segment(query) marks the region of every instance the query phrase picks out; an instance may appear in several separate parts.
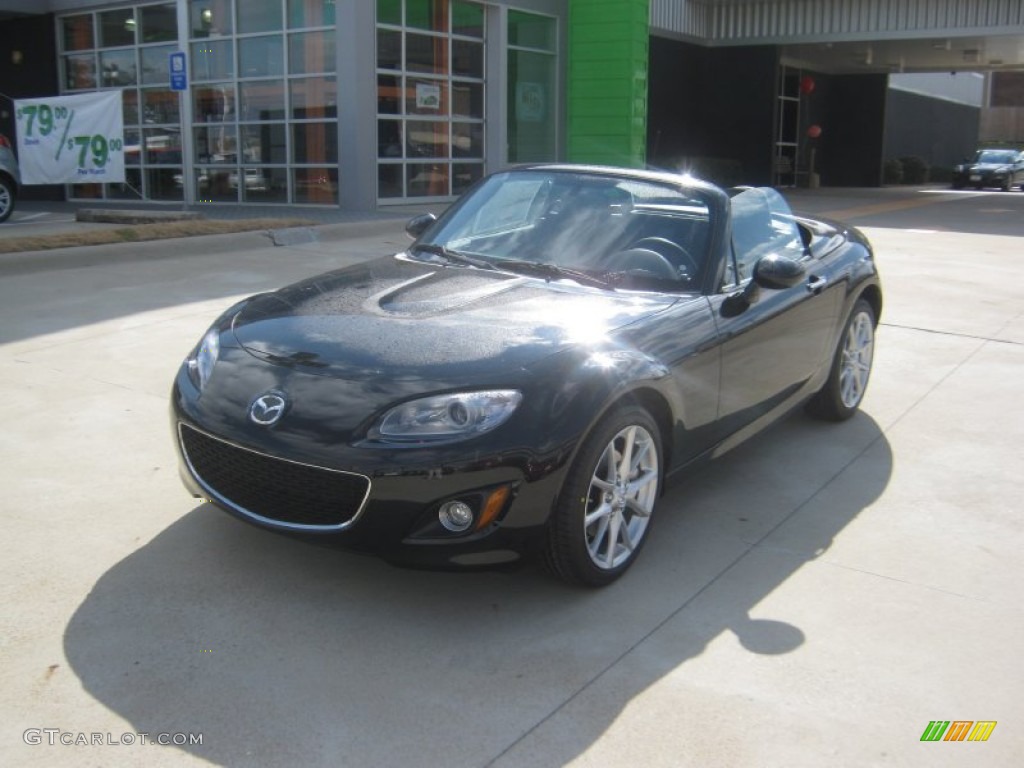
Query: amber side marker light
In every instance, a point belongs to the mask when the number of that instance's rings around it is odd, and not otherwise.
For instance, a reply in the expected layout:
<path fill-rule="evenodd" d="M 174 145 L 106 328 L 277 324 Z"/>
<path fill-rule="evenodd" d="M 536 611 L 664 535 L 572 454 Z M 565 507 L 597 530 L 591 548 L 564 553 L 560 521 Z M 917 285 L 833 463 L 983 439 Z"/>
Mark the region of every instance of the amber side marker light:
<path fill-rule="evenodd" d="M 480 530 L 491 524 L 497 517 L 503 509 L 511 491 L 511 486 L 502 486 L 493 491 L 486 500 L 484 507 L 475 526 L 476 530 Z"/>

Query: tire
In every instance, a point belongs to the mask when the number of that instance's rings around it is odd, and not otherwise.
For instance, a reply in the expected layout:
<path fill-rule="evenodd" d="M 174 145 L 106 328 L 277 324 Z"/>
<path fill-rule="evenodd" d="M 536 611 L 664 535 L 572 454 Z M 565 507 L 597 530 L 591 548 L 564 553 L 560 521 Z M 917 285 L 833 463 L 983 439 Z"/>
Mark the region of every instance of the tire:
<path fill-rule="evenodd" d="M 16 195 L 14 186 L 8 179 L 0 174 L 0 222 L 6 221 L 9 218 L 15 207 Z"/>
<path fill-rule="evenodd" d="M 653 420 L 645 410 L 635 405 L 612 410 L 589 434 L 568 473 L 550 522 L 544 550 L 545 564 L 554 575 L 567 583 L 598 587 L 607 585 L 619 578 L 634 562 L 648 534 L 655 504 L 661 490 L 662 458 L 660 434 Z"/>
<path fill-rule="evenodd" d="M 846 322 L 833 358 L 829 377 L 826 383 L 806 405 L 807 412 L 814 418 L 831 421 L 843 421 L 852 417 L 859 407 L 865 393 L 872 367 L 876 321 L 874 310 L 866 300 L 860 298 L 855 304 Z"/>

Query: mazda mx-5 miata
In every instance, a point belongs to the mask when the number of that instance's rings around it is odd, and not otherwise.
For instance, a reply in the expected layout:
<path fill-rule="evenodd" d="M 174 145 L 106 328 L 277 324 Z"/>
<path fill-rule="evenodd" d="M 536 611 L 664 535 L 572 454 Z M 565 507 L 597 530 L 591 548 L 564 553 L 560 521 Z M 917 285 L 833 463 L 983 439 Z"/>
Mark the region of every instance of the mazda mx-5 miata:
<path fill-rule="evenodd" d="M 658 172 L 566 165 L 517 168 L 484 178 L 441 217 L 419 216 L 406 228 L 415 239 L 405 252 L 334 271 L 237 303 L 220 316 L 186 359 L 173 386 L 172 419 L 185 484 L 192 493 L 258 526 L 376 554 L 393 562 L 438 567 L 498 565 L 538 552 L 556 577 L 596 587 L 615 580 L 632 564 L 651 531 L 657 501 L 669 476 L 729 449 L 803 402 L 817 416 L 838 421 L 854 415 L 866 391 L 883 294 L 870 245 L 856 229 L 793 214 L 779 193 L 766 187 L 725 190 L 687 176 Z"/>

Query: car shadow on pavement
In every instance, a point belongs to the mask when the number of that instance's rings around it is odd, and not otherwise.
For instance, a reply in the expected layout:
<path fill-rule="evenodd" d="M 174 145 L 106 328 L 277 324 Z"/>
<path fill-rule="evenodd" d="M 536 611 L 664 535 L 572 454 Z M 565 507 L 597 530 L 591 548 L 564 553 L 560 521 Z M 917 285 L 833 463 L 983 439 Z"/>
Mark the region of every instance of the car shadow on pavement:
<path fill-rule="evenodd" d="M 208 505 L 200 505 L 103 575 L 66 625 L 64 644 L 67 659 L 86 692 L 131 723 L 138 733 L 203 733 L 202 744 L 180 747 L 217 764 L 406 766 L 563 765 L 595 743 L 632 700 L 670 673 L 679 673 L 722 634 L 733 633 L 742 646 L 736 653 L 785 654 L 814 639 L 785 615 L 766 616 L 759 605 L 805 565 L 826 553 L 835 537 L 885 490 L 894 465 L 890 447 L 877 423 L 863 412 L 842 426 L 822 425 L 796 413 L 771 430 L 670 488 L 661 502 L 649 544 L 636 566 L 612 587 L 595 591 L 568 588 L 530 567 L 508 572 L 422 572 L 393 568 L 376 560 L 312 546 L 249 527 Z"/>

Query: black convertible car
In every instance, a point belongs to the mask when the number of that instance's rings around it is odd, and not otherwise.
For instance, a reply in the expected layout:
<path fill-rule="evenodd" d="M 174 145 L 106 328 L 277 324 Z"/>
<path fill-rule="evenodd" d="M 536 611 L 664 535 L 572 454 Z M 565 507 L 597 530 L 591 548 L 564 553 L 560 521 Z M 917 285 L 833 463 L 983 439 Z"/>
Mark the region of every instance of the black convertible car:
<path fill-rule="evenodd" d="M 518 168 L 486 177 L 440 218 L 421 216 L 407 226 L 415 242 L 403 253 L 321 275 L 238 303 L 217 320 L 184 362 L 173 386 L 172 419 L 185 484 L 193 493 L 258 526 L 377 554 L 394 562 L 444 567 L 497 565 L 536 551 L 556 575 L 571 582 L 602 586 L 624 573 L 645 543 L 665 478 L 702 459 L 718 456 L 803 402 L 814 415 L 838 421 L 855 413 L 867 387 L 882 293 L 870 245 L 856 229 L 794 215 L 778 192 L 765 188 L 725 190 L 691 178 L 667 173 L 567 165 Z"/>
<path fill-rule="evenodd" d="M 1011 191 L 1012 187 L 1024 185 L 1024 153 L 1013 149 L 984 149 L 978 151 L 973 159 L 953 167 L 952 188 L 959 189 L 969 186 L 976 188 L 995 187 L 1007 192 Z"/>

